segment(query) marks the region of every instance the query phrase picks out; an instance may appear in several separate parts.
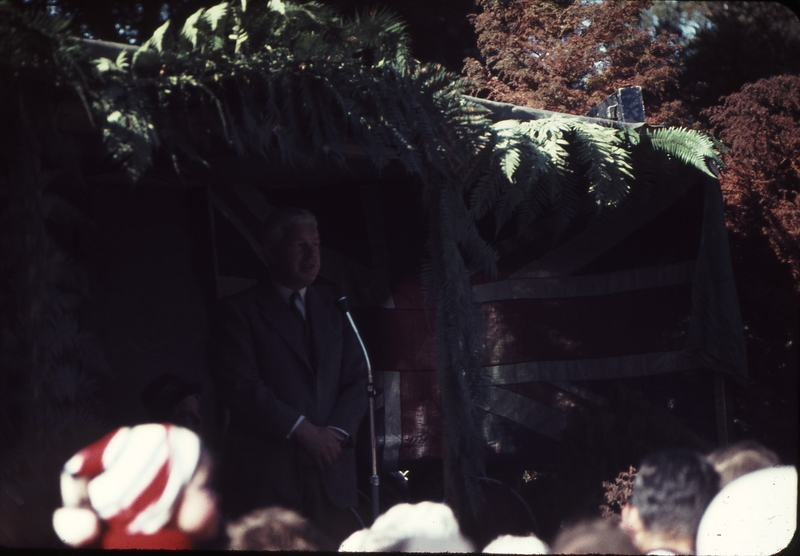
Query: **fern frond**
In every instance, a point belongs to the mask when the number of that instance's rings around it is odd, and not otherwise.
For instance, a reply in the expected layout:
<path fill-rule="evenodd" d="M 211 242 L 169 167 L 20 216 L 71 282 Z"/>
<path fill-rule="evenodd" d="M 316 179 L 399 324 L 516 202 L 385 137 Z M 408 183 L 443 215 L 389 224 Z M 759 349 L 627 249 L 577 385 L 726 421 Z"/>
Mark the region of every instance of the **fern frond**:
<path fill-rule="evenodd" d="M 482 219 L 495 204 L 499 196 L 503 186 L 503 180 L 497 178 L 498 174 L 490 171 L 485 171 L 475 182 L 470 195 L 470 214 L 475 221 Z"/>
<path fill-rule="evenodd" d="M 181 36 L 191 44 L 192 50 L 197 48 L 199 30 L 197 24 L 205 10 L 205 8 L 200 8 L 185 21 L 180 33 Z"/>
<path fill-rule="evenodd" d="M 694 167 L 711 176 L 716 177 L 709 167 L 709 161 L 721 167 L 722 163 L 715 142 L 707 136 L 697 131 L 683 128 L 664 128 L 645 132 L 654 150 L 655 149 L 674 157 L 683 163 Z"/>
<path fill-rule="evenodd" d="M 344 23 L 344 34 L 346 40 L 357 56 L 367 63 L 380 67 L 385 64 L 389 64 L 404 70 L 408 67 L 411 60 L 410 37 L 407 30 L 407 24 L 395 14 L 386 8 L 375 8 L 358 14 L 351 20 Z"/>
<path fill-rule="evenodd" d="M 220 23 L 229 13 L 229 5 L 227 1 L 207 9 L 202 13 L 202 17 L 210 26 L 212 32 L 216 32 Z"/>
<path fill-rule="evenodd" d="M 115 61 L 115 65 L 122 71 L 127 71 L 130 66 L 131 55 L 128 50 L 122 50 L 118 55 Z"/>
<path fill-rule="evenodd" d="M 170 20 L 167 20 L 165 23 L 158 27 L 152 36 L 141 45 L 140 50 L 153 49 L 161 53 L 164 49 L 164 38 L 170 26 Z"/>

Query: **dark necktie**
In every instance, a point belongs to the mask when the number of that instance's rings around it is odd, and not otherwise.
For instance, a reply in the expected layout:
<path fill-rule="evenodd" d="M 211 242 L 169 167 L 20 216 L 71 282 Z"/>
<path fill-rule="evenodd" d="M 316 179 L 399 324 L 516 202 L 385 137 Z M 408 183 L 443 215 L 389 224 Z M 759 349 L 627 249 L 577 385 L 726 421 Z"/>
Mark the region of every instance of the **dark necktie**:
<path fill-rule="evenodd" d="M 313 353 L 309 328 L 308 323 L 299 306 L 302 300 L 299 292 L 294 291 L 290 294 L 289 301 L 290 309 L 298 320 L 301 327 L 304 347 L 311 363 L 314 367 Z"/>
<path fill-rule="evenodd" d="M 305 335 L 306 331 L 306 321 L 304 316 L 298 304 L 303 302 L 302 301 L 299 291 L 293 291 L 290 295 L 289 300 L 289 304 L 291 309 L 293 313 L 300 323 Z"/>

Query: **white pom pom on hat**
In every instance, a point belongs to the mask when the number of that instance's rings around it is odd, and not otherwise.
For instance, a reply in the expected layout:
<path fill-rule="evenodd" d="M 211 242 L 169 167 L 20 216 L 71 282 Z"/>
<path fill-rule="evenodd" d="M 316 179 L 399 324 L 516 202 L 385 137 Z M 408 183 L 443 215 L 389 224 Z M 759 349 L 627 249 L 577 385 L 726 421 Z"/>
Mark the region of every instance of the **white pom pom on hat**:
<path fill-rule="evenodd" d="M 98 517 L 92 510 L 84 508 L 68 507 L 56 509 L 53 516 L 53 526 L 56 533 L 61 540 L 66 544 L 73 547 L 80 547 L 91 543 L 99 537 L 100 529 L 100 522 Z"/>
<path fill-rule="evenodd" d="M 172 518 L 183 490 L 192 478 L 199 463 L 201 450 L 199 437 L 190 430 L 168 424 L 145 424 L 132 427 L 121 427 L 80 451 L 67 461 L 62 472 L 61 485 L 64 508 L 57 509 L 53 517 L 54 528 L 64 542 L 74 546 L 72 541 L 82 544 L 92 528 L 90 514 L 95 514 L 95 518 L 126 530 L 130 534 L 154 534 Z"/>

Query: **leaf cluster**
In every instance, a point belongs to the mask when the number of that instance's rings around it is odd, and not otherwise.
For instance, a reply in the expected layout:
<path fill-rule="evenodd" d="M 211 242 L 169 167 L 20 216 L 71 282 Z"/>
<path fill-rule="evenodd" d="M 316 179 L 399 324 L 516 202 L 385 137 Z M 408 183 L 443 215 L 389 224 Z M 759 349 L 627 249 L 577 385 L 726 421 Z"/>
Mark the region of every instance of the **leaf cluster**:
<path fill-rule="evenodd" d="M 531 121 L 504 120 L 492 125 L 491 153 L 476 183 L 470 190 L 470 214 L 474 220 L 484 219 L 491 212 L 496 236 L 504 226 L 511 225 L 521 233 L 546 216 L 555 216 L 560 231 L 577 219 L 620 207 L 638 181 L 640 191 L 655 186 L 660 172 L 669 172 L 670 159 L 694 167 L 714 177 L 710 168 L 722 165 L 714 140 L 697 132 L 680 128 L 645 129 L 640 132 L 603 126 L 572 118 L 555 116 Z"/>
<path fill-rule="evenodd" d="M 471 212 L 474 218 L 481 220 L 492 207 L 496 233 L 514 216 L 517 229 L 522 232 L 539 219 L 553 212 L 558 213 L 565 225 L 587 210 L 586 203 L 607 207 L 616 206 L 630 188 L 632 169 L 624 133 L 615 129 L 557 116 L 538 120 L 521 122 L 512 119 L 493 124 L 493 148 L 490 163 L 471 192 Z"/>
<path fill-rule="evenodd" d="M 86 56 L 78 40 L 68 35 L 69 20 L 51 17 L 35 12 L 18 10 L 7 0 L 0 0 L 0 33 L 4 39 L 0 43 L 0 94 L 12 94 L 12 89 L 19 93 L 28 87 L 43 88 L 49 91 L 60 88 L 71 89 L 86 105 L 86 86 L 84 69 L 86 61 Z"/>
<path fill-rule="evenodd" d="M 744 85 L 764 79 L 786 74 L 800 74 L 800 20 L 797 13 L 784 3 L 776 2 L 754 2 L 734 1 L 730 2 L 698 2 L 708 20 L 686 44 L 685 71 L 682 77 L 682 87 L 696 95 L 693 110 L 697 116 L 701 110 L 719 104 L 721 97 L 738 92 Z"/>
<path fill-rule="evenodd" d="M 761 80 L 743 87 L 741 91 L 725 98 L 722 104 L 705 111 L 713 130 L 726 144 L 728 151 L 724 156 L 726 166 L 720 178 L 736 282 L 745 330 L 750 381 L 745 387 L 733 387 L 737 433 L 745 437 L 756 437 L 779 453 L 783 461 L 794 461 L 798 426 L 797 403 L 798 326 L 797 309 L 800 304 L 800 143 L 800 76 L 785 75 Z"/>
<path fill-rule="evenodd" d="M 95 112 L 101 115 L 108 148 L 135 178 L 151 164 L 153 149 L 159 146 L 172 157 L 178 169 L 180 157 L 202 161 L 213 139 L 241 154 L 265 155 L 276 148 L 287 162 L 309 162 L 324 146 L 340 158 L 349 134 L 361 134 L 376 153 L 381 150 L 376 132 L 380 127 L 373 114 L 358 110 L 362 101 L 383 93 L 375 88 L 384 73 L 394 73 L 396 78 L 421 77 L 407 75 L 409 56 L 404 24 L 386 11 L 374 11 L 371 16 L 344 20 L 328 7 L 313 2 L 298 4 L 274 0 L 265 3 L 229 2 L 195 12 L 178 30 L 169 20 L 131 56 L 125 51 L 116 60 L 100 59 L 94 65 Z"/>
<path fill-rule="evenodd" d="M 658 125 L 679 123 L 686 115 L 678 93 L 678 80 L 681 73 L 680 56 L 681 48 L 675 36 L 665 33 L 653 35 L 640 25 L 640 13 L 651 5 L 650 1 L 632 1 L 578 2 L 562 0 L 503 2 L 495 0 L 477 0 L 482 12 L 470 17 L 477 35 L 481 58 L 465 60 L 464 72 L 475 82 L 475 91 L 481 96 L 513 104 L 568 113 L 585 113 L 618 88 L 637 85 L 644 91 L 649 121 Z"/>
<path fill-rule="evenodd" d="M 800 172 L 800 76 L 785 75 L 762 80 L 745 86 L 740 92 L 726 97 L 722 105 L 709 109 L 706 113 L 716 135 L 730 147 L 726 156 L 727 166 L 720 179 L 725 199 L 729 227 L 735 234 L 765 236 L 777 259 L 791 268 L 796 291 L 800 291 Z"/>
<path fill-rule="evenodd" d="M 601 513 L 601 517 L 607 518 L 615 515 L 621 515 L 622 508 L 629 502 L 632 495 L 633 485 L 636 474 L 636 468 L 631 465 L 627 471 L 621 471 L 614 480 L 614 482 L 603 481 L 602 485 L 604 490 L 604 502 L 600 507 Z"/>

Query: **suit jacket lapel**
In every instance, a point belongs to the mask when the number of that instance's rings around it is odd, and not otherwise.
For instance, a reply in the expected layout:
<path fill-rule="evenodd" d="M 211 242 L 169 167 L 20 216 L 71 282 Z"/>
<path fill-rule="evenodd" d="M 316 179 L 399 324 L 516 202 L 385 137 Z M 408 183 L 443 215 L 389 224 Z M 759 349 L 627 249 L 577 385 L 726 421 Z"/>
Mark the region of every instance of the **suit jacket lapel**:
<path fill-rule="evenodd" d="M 331 307 L 327 305 L 317 291 L 309 287 L 306 294 L 306 315 L 310 320 L 312 342 L 312 346 L 317 364 L 317 370 L 320 366 L 320 362 L 324 361 L 325 353 L 327 346 L 331 327 L 329 323 Z"/>
<path fill-rule="evenodd" d="M 265 284 L 260 298 L 261 306 L 261 314 L 267 323 L 274 328 L 279 335 L 303 362 L 308 369 L 312 372 L 312 367 L 305 349 L 301 330 L 299 326 L 295 326 L 296 318 L 287 304 L 276 290 L 269 284 Z"/>

